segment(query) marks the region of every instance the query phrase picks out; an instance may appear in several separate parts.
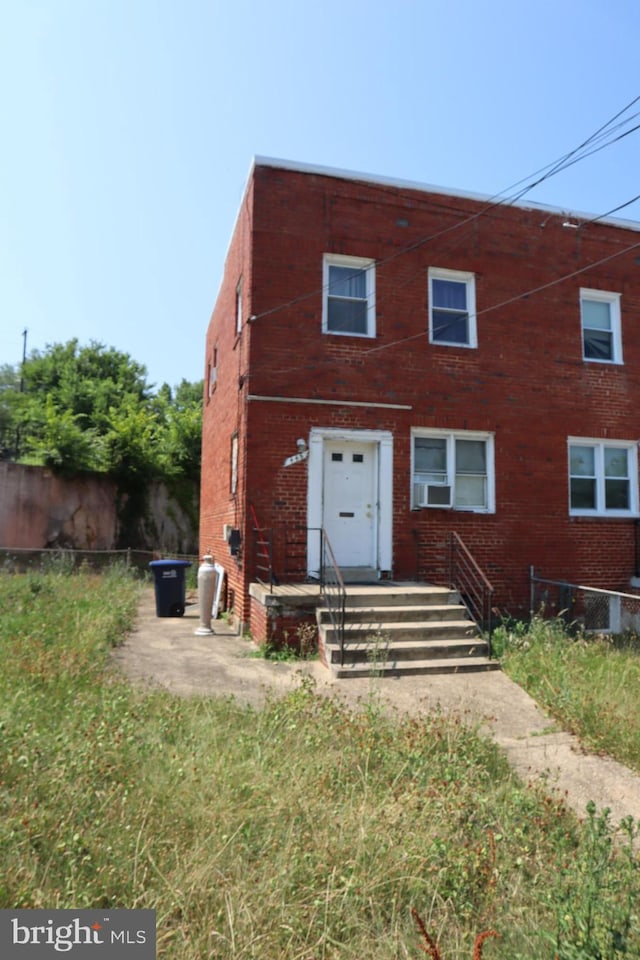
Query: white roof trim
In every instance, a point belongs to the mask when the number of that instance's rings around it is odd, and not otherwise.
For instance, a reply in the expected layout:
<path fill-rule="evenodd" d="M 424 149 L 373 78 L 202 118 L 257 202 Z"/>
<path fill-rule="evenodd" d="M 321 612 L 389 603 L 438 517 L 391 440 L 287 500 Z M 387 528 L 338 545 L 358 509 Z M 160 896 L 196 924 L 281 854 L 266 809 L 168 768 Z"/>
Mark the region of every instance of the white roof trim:
<path fill-rule="evenodd" d="M 323 166 L 255 155 L 250 171 L 249 180 L 256 167 L 269 167 L 303 173 L 381 185 L 402 189 L 462 198 L 485 203 L 507 204 L 516 208 L 537 210 L 555 215 L 587 221 L 599 218 L 598 214 L 577 211 L 535 202 L 510 202 L 496 195 L 492 196 L 468 192 L 434 185 Z M 640 231 L 640 222 L 636 221 L 603 217 L 596 222 L 633 231 Z"/>

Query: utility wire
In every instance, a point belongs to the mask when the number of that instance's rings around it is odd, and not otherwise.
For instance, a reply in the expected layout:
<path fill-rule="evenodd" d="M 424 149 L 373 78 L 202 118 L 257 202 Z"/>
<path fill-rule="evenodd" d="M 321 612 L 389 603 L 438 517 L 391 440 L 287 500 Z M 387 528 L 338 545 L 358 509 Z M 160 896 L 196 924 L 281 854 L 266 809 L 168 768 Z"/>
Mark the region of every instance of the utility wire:
<path fill-rule="evenodd" d="M 593 154 L 622 139 L 640 128 L 640 124 L 586 153 L 579 155 L 587 146 L 610 134 L 611 130 L 607 131 L 611 124 L 640 100 L 640 94 L 599 128 L 576 148 L 532 174 L 489 198 L 484 207 L 476 213 L 467 216 L 453 224 L 418 240 L 376 262 L 378 268 L 442 236 L 459 229 L 484 216 L 497 207 L 518 202 L 527 193 L 551 177 Z M 294 306 L 323 292 L 328 288 L 328 283 L 268 310 L 252 316 L 253 322 Z M 539 173 L 543 174 L 515 194 L 504 196 L 511 189 Z M 638 116 L 637 112 L 624 123 L 618 125 L 616 129 Z M 609 214 L 604 214 L 593 220 L 605 218 Z"/>
<path fill-rule="evenodd" d="M 632 251 L 640 248 L 640 240 L 614 253 L 554 279 L 522 292 L 496 304 L 491 305 L 476 312 L 475 317 L 482 316 L 532 296 L 572 278 L 585 273 L 614 259 Z M 358 358 L 362 359 L 376 353 L 409 343 L 428 336 L 428 329 L 424 328 L 415 334 L 360 351 Z M 305 371 L 304 365 L 298 364 L 290 367 L 271 371 L 273 374 L 283 375 Z M 317 368 L 319 362 L 328 367 L 344 362 L 336 357 L 323 357 L 313 365 Z"/>
<path fill-rule="evenodd" d="M 579 224 L 579 229 L 602 220 L 623 209 L 629 206 L 640 199 L 640 193 L 638 195 L 614 208 L 598 216 L 588 220 L 583 223 Z"/>
<path fill-rule="evenodd" d="M 488 214 L 495 208 L 514 202 L 545 180 L 609 145 L 620 140 L 639 129 L 640 124 L 588 152 L 584 152 L 586 147 L 596 144 L 637 117 L 638 113 L 612 129 L 611 124 L 640 100 L 639 95 L 576 148 L 532 175 L 543 174 L 515 195 L 501 198 L 502 194 L 497 194 L 477 213 L 469 216 L 378 261 L 375 266 L 379 267 L 439 237 L 452 232 Z M 538 293 L 640 247 L 639 242 L 608 256 L 553 280 L 521 293 L 511 298 L 478 311 L 475 316 L 482 315 Z M 414 335 L 362 351 L 361 357 L 407 343 L 428 335 L 425 329 Z M 259 319 L 308 299 L 327 289 L 328 285 L 322 287 L 269 310 L 252 318 Z M 640 199 L 638 195 L 624 203 L 579 225 L 582 228 L 605 218 Z M 301 364 L 277 371 L 280 375 L 305 370 Z M 321 362 L 328 365 L 340 362 L 336 357 L 326 357 Z M 529 178 L 524 178 L 506 189 L 511 189 Z"/>
<path fill-rule="evenodd" d="M 640 113 L 636 113 L 615 127 L 607 130 L 614 122 L 640 100 L 640 96 L 637 96 L 581 144 L 557 160 L 550 163 L 509 186 L 491 199 L 495 199 L 508 191 L 512 190 L 524 183 L 532 177 L 536 177 L 548 171 L 545 177 L 541 177 L 536 183 L 537 184 L 550 177 L 556 172 L 560 172 L 561 166 L 578 152 L 590 144 L 596 142 L 616 130 L 625 125 L 640 115 Z"/>
<path fill-rule="evenodd" d="M 640 123 L 627 131 L 601 145 L 570 160 L 549 174 L 541 178 L 530 186 L 528 189 L 532 189 L 539 184 L 555 173 L 562 172 L 580 161 L 589 157 L 611 145 L 623 139 L 640 128 Z"/>
<path fill-rule="evenodd" d="M 510 304 L 529 297 L 571 278 L 586 272 L 640 247 L 640 240 L 614 253 L 552 280 L 522 292 L 506 300 L 489 306 L 475 312 L 474 316 L 478 317 Z M 399 338 L 393 341 L 363 350 L 358 355 L 362 357 L 413 341 L 427 335 L 428 330 L 424 329 L 405 338 Z M 640 200 L 640 193 L 631 199 L 599 216 L 586 221 L 575 226 L 580 230 Z M 296 372 L 305 368 L 298 364 L 294 366 L 273 371 L 279 375 Z M 319 361 L 328 365 L 341 361 L 335 357 L 326 357 Z M 414 274 L 403 283 L 404 287 L 415 278 Z"/>
<path fill-rule="evenodd" d="M 500 302 L 477 311 L 474 316 L 478 317 L 516 302 L 522 300 L 588 271 L 636 249 L 640 248 L 640 241 L 639 241 L 616 252 L 559 277 Z M 363 351 L 363 355 L 367 355 L 384 350 L 405 342 L 415 339 L 419 336 L 425 335 L 428 331 L 424 330 L 419 334 Z"/>
<path fill-rule="evenodd" d="M 625 121 L 614 128 L 607 130 L 611 123 L 625 112 L 639 100 L 639 95 L 609 121 L 601 127 L 578 147 L 571 151 L 562 158 L 538 172 L 545 173 L 528 186 L 521 193 L 516 196 L 516 200 L 531 189 L 558 173 L 563 171 L 575 163 L 616 142 L 638 129 L 637 125 L 630 130 L 590 151 L 581 153 L 591 144 L 597 143 L 616 130 L 624 126 L 640 115 L 636 113 Z"/>

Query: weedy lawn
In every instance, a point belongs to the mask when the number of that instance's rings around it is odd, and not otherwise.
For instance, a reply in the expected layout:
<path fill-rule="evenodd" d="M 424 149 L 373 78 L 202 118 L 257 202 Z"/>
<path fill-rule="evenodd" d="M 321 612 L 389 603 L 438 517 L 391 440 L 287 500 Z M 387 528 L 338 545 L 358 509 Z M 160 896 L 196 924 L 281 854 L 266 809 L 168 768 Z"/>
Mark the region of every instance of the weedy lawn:
<path fill-rule="evenodd" d="M 640 706 L 638 695 L 640 688 L 640 638 L 634 635 L 619 637 L 600 635 L 570 634 L 561 620 L 537 617 L 529 624 L 516 622 L 500 627 L 494 637 L 494 648 L 500 656 L 504 670 L 562 724 L 563 728 L 577 735 L 585 745 L 596 752 L 605 752 L 640 773 Z"/>
<path fill-rule="evenodd" d="M 388 717 L 380 708 L 373 679 L 370 696 L 354 711 L 316 695 L 310 683 L 256 711 L 226 699 L 182 698 L 133 689 L 112 670 L 108 649 L 121 641 L 134 616 L 139 588 L 122 570 L 103 575 L 50 573 L 0 577 L 0 907 L 146 907 L 158 911 L 158 957 L 174 960 L 316 960 L 334 958 L 383 960 L 427 955 L 452 960 L 484 960 L 582 960 L 640 956 L 640 878 L 634 850 L 636 826 L 626 823 L 621 845 L 614 845 L 607 817 L 591 809 L 580 824 L 555 798 L 516 780 L 496 747 L 459 721 L 437 714 L 412 718 Z M 473 950 L 477 934 L 492 929 L 500 933 Z"/>

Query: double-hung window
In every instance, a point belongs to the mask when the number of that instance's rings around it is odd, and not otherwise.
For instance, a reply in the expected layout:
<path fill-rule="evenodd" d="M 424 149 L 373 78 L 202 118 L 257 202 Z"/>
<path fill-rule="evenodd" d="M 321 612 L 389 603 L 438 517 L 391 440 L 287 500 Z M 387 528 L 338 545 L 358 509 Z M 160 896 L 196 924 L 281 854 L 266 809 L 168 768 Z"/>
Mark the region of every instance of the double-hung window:
<path fill-rule="evenodd" d="M 625 516 L 634 515 L 638 513 L 637 444 L 632 442 L 602 441 L 583 439 L 569 439 L 569 450 L 570 514 L 581 516 Z"/>
<path fill-rule="evenodd" d="M 475 296 L 475 279 L 473 274 L 458 271 L 429 268 L 429 342 L 447 345 L 470 347 L 477 347 L 477 338 Z"/>
<path fill-rule="evenodd" d="M 360 258 L 326 254 L 324 258 L 323 267 L 323 332 L 333 334 L 370 337 L 375 337 L 375 268 L 374 261 Z"/>
<path fill-rule="evenodd" d="M 580 298 L 583 356 L 584 360 L 622 364 L 621 324 L 620 313 L 620 295 L 599 290 L 581 289 Z"/>
<path fill-rule="evenodd" d="M 493 512 L 495 508 L 493 452 L 493 435 L 466 431 L 453 433 L 442 431 L 415 429 L 412 434 L 412 505 L 414 509 L 425 507 L 445 507 L 478 512 Z"/>

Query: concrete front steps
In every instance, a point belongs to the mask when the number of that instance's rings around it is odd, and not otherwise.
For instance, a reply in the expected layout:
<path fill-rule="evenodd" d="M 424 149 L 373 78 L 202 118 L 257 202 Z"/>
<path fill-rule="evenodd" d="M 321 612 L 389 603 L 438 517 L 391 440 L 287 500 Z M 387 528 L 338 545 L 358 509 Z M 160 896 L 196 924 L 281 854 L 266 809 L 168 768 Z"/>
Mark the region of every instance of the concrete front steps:
<path fill-rule="evenodd" d="M 345 631 L 343 663 L 341 664 L 339 639 L 327 608 L 320 605 L 317 612 L 320 657 L 336 677 L 367 677 L 375 674 L 391 676 L 452 673 L 499 669 L 499 664 L 488 657 L 488 647 L 455 590 L 424 585 L 390 584 L 376 586 L 348 586 L 345 611 Z"/>

